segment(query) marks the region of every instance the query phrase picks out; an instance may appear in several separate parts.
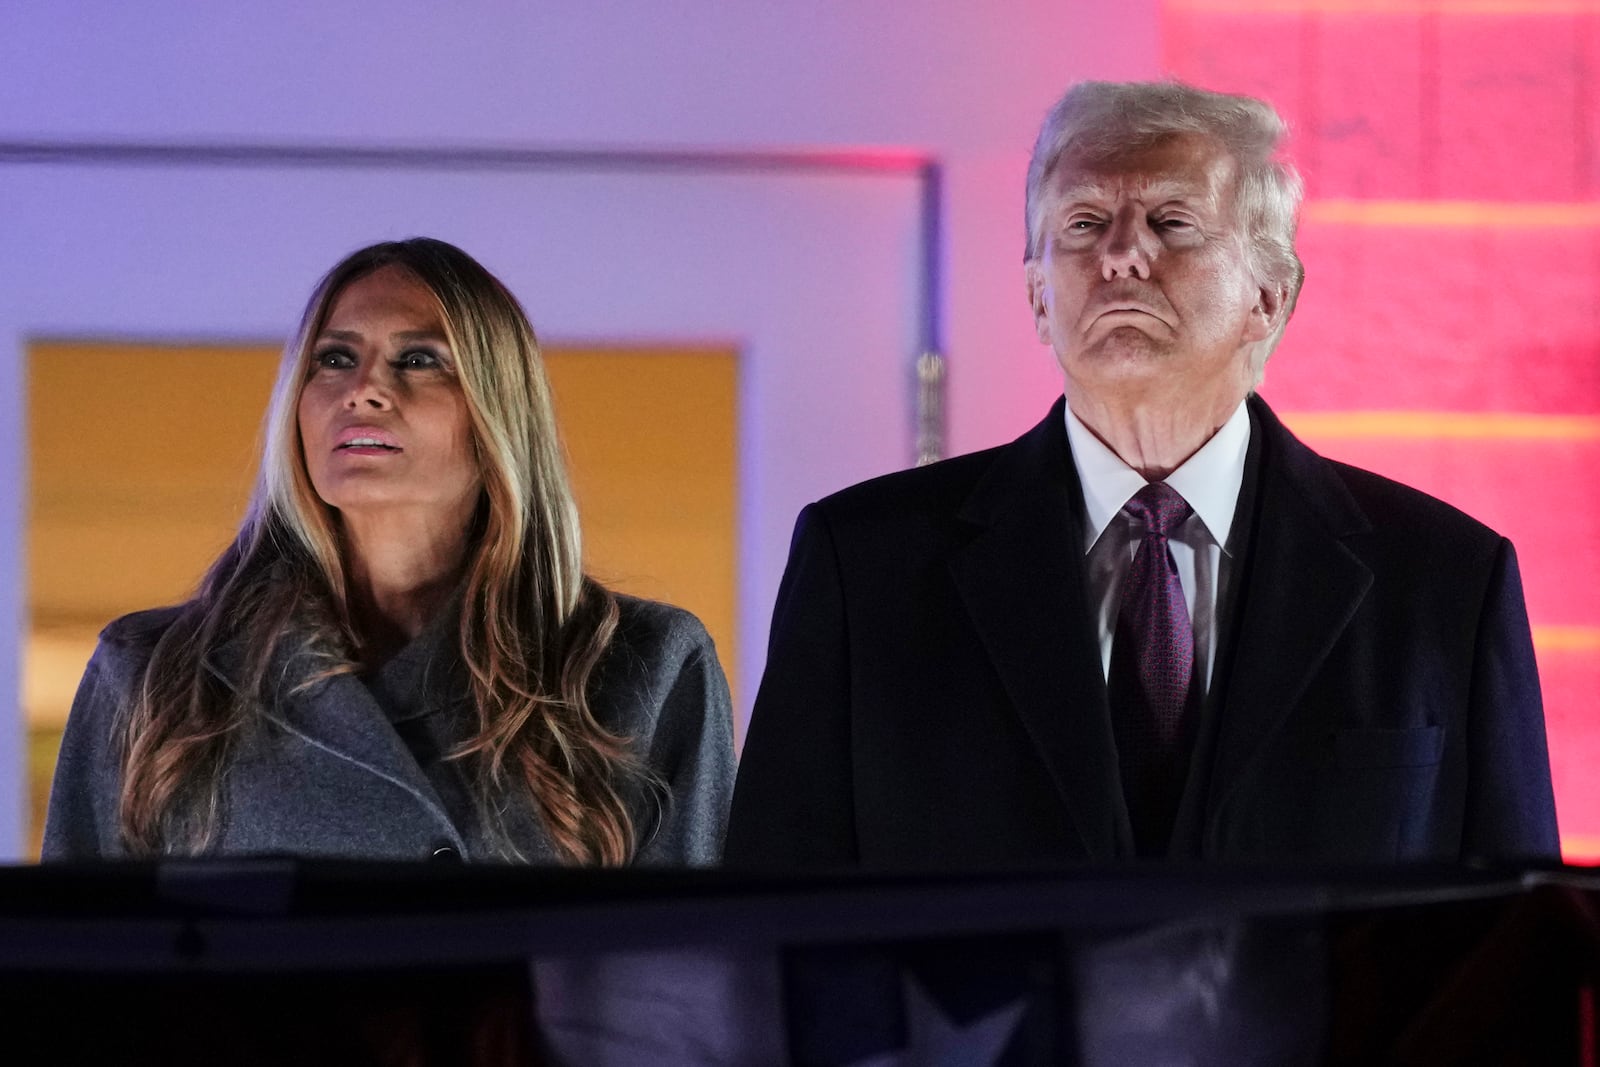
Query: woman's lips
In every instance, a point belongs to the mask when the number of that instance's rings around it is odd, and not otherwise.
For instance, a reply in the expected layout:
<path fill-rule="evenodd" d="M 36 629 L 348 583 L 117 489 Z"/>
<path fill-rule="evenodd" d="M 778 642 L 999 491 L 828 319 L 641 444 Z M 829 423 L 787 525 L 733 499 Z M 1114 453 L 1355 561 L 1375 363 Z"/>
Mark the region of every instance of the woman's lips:
<path fill-rule="evenodd" d="M 365 455 L 382 455 L 396 453 L 404 450 L 392 433 L 370 427 L 355 426 L 347 428 L 339 433 L 336 438 L 335 451 Z"/>

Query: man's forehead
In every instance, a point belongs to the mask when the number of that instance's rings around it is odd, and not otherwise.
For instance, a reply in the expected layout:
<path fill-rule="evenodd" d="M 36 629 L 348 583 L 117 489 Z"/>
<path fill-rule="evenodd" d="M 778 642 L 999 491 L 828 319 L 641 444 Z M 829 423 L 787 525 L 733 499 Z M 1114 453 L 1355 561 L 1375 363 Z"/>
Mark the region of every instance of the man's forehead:
<path fill-rule="evenodd" d="M 1233 158 L 1219 142 L 1201 135 L 1179 133 L 1146 145 L 1092 154 L 1070 151 L 1062 156 L 1053 170 L 1050 185 L 1057 196 L 1074 199 L 1096 199 L 1128 195 L 1146 199 L 1205 199 L 1221 193 L 1235 173 Z"/>
<path fill-rule="evenodd" d="M 1053 185 L 1057 197 L 1066 200 L 1090 200 L 1115 199 L 1125 196 L 1154 201 L 1207 199 L 1212 195 L 1214 185 L 1203 176 L 1176 175 L 1133 171 L 1092 173 L 1060 171 Z"/>

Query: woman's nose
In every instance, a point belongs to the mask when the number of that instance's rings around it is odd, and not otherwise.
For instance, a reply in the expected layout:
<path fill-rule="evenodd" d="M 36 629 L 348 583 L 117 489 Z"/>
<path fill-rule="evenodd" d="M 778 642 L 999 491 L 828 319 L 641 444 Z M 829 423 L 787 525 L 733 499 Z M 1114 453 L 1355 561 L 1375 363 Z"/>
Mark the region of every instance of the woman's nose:
<path fill-rule="evenodd" d="M 379 360 L 357 366 L 345 402 L 346 407 L 353 410 L 365 407 L 386 410 L 392 405 L 392 393 L 383 364 Z"/>

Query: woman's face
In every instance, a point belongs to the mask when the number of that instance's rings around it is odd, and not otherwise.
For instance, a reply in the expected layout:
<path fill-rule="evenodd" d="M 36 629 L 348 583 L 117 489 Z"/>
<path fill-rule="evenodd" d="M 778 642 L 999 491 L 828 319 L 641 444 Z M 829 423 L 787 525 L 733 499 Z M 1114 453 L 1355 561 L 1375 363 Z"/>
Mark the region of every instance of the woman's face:
<path fill-rule="evenodd" d="M 347 285 L 335 299 L 321 334 L 314 339 L 310 366 L 298 403 L 298 428 L 308 474 L 318 496 L 348 520 L 384 517 L 403 518 L 448 533 L 466 528 L 482 488 L 468 412 L 438 306 L 432 292 L 405 269 L 388 265 Z"/>

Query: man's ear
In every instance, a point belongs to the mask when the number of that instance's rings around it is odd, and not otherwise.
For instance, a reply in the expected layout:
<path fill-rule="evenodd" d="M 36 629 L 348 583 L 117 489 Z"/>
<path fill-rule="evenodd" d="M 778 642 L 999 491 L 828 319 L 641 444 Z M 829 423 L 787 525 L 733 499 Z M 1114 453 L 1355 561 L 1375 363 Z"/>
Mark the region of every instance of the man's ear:
<path fill-rule="evenodd" d="M 1025 276 L 1028 301 L 1033 314 L 1037 338 L 1042 344 L 1051 345 L 1050 328 L 1045 306 L 1044 291 L 1045 284 L 1043 272 L 1037 259 L 1031 259 L 1025 262 Z"/>
<path fill-rule="evenodd" d="M 1257 303 L 1252 310 L 1253 328 L 1251 332 L 1256 335 L 1250 340 L 1262 340 L 1272 335 L 1282 323 L 1287 307 L 1288 289 L 1282 286 L 1260 286 L 1257 290 Z"/>

